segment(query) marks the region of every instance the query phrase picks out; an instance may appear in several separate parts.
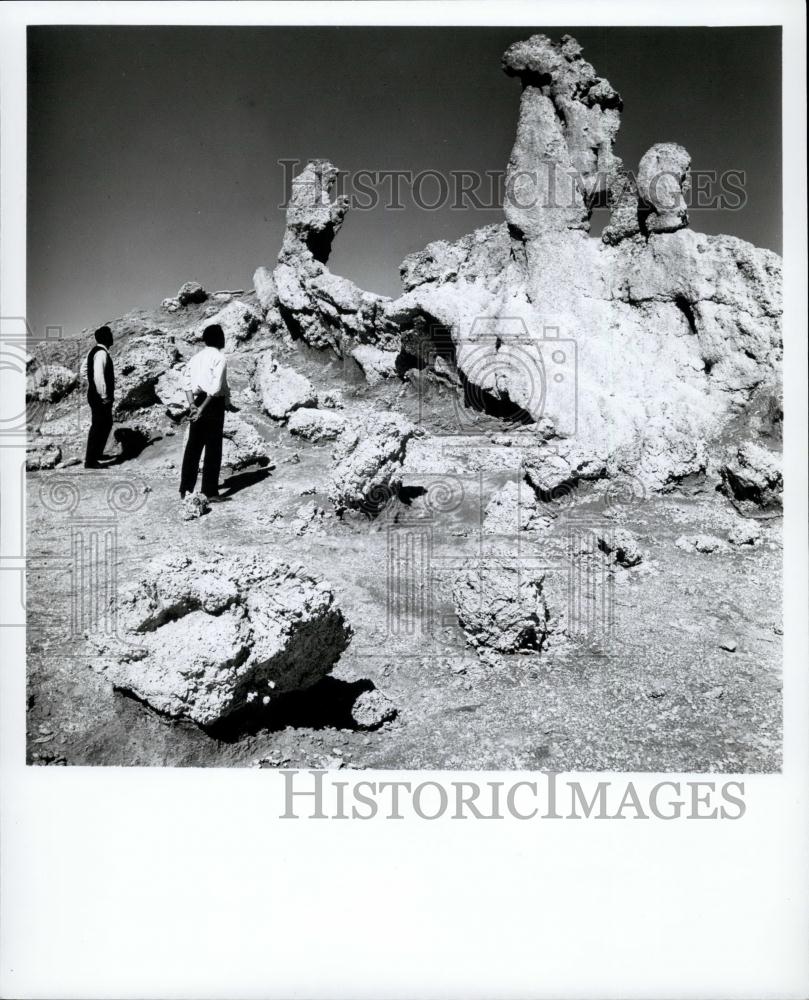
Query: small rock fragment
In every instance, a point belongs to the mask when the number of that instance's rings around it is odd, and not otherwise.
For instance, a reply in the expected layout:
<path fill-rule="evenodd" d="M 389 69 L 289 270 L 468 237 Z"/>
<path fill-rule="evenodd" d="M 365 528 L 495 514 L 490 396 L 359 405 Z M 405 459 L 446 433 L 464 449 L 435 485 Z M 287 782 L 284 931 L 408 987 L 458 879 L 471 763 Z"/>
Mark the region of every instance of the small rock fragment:
<path fill-rule="evenodd" d="M 352 708 L 352 717 L 360 729 L 371 730 L 376 729 L 397 716 L 397 709 L 387 696 L 377 689 L 360 692 Z"/>

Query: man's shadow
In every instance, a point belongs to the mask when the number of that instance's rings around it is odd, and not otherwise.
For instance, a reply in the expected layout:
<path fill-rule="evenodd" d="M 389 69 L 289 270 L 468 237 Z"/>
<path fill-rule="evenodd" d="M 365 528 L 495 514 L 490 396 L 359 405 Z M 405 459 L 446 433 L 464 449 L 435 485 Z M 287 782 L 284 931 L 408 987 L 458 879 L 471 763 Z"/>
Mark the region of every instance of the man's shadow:
<path fill-rule="evenodd" d="M 222 499 L 228 499 L 242 490 L 257 484 L 267 478 L 270 474 L 272 468 L 264 467 L 231 475 L 223 481 L 224 491 L 219 494 Z"/>

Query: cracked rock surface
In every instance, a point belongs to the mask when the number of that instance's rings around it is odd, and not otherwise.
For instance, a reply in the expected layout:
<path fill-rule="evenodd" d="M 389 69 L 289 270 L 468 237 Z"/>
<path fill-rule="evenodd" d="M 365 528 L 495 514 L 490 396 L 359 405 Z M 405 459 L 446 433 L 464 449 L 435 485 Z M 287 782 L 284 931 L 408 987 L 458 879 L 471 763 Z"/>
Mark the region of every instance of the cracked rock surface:
<path fill-rule="evenodd" d="M 114 685 L 133 693 L 167 715 L 187 717 L 202 726 L 211 725 L 249 703 L 249 693 L 258 691 L 262 696 L 307 687 L 328 673 L 350 640 L 351 631 L 336 603 L 330 586 L 302 569 L 259 554 L 242 551 L 236 556 L 170 553 L 153 562 L 145 573 L 119 597 L 117 612 L 123 639 L 119 641 L 103 635 L 92 636 L 104 670 Z"/>

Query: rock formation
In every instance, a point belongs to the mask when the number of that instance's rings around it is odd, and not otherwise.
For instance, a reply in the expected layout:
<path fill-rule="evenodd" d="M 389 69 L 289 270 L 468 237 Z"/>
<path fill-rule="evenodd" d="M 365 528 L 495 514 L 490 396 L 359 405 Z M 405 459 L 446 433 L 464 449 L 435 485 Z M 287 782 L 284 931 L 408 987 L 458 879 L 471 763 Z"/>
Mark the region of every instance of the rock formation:
<path fill-rule="evenodd" d="M 612 149 L 620 124 L 621 97 L 604 78 L 597 76 L 593 67 L 582 58 L 580 45 L 571 36 L 565 35 L 558 46 L 541 34 L 511 45 L 502 58 L 505 73 L 521 78 L 522 90 L 516 139 L 507 168 L 504 212 L 509 226 L 525 238 L 532 239 L 548 231 L 589 230 L 589 205 L 597 194 L 606 190 L 607 179 L 621 164 Z"/>
<path fill-rule="evenodd" d="M 396 707 L 387 696 L 377 689 L 371 689 L 360 693 L 353 704 L 351 712 L 353 720 L 360 729 L 367 730 L 373 730 L 394 719 L 397 714 Z"/>
<path fill-rule="evenodd" d="M 287 226 L 273 279 L 280 313 L 295 337 L 300 337 L 313 346 L 330 346 L 342 354 L 354 343 L 371 342 L 383 347 L 391 344 L 398 347 L 397 330 L 386 321 L 384 306 L 389 300 L 383 296 L 364 291 L 348 279 L 332 274 L 326 266 L 334 238 L 342 223 L 348 208 L 347 199 L 341 196 L 332 201 L 330 196 L 338 171 L 328 160 L 312 161 L 294 180 L 287 212 Z M 270 291 L 265 269 L 259 269 L 254 279 L 257 289 L 261 286 L 263 296 Z"/>
<path fill-rule="evenodd" d="M 265 350 L 259 358 L 253 378 L 253 386 L 266 413 L 277 420 L 284 420 L 294 411 L 301 407 L 313 407 L 317 405 L 317 393 L 309 379 L 287 366 L 280 364 L 269 350 Z"/>
<path fill-rule="evenodd" d="M 783 489 L 783 477 L 781 459 L 776 453 L 752 441 L 745 441 L 735 447 L 720 468 L 723 488 L 727 495 L 735 499 L 749 513 L 759 507 L 768 508 L 780 506 Z"/>
<path fill-rule="evenodd" d="M 407 445 L 417 432 L 416 427 L 404 417 L 394 413 L 377 413 L 368 415 L 363 425 L 348 427 L 338 440 L 333 452 L 333 464 L 329 482 L 328 495 L 339 514 L 348 509 L 355 509 L 374 514 L 393 498 L 401 483 L 402 467 Z"/>
<path fill-rule="evenodd" d="M 160 377 L 180 360 L 180 355 L 172 338 L 167 336 L 158 329 L 144 334 L 131 337 L 122 352 L 115 357 L 116 389 L 114 415 L 120 419 L 135 410 L 154 405 L 158 400 L 155 389 Z"/>
<path fill-rule="evenodd" d="M 501 535 L 515 534 L 522 531 L 545 532 L 552 522 L 552 517 L 539 501 L 533 489 L 525 482 L 510 481 L 494 494 L 486 508 L 482 527 L 484 532 Z"/>
<path fill-rule="evenodd" d="M 291 434 L 311 441 L 332 441 L 339 437 L 346 426 L 346 418 L 337 412 L 309 407 L 296 409 L 290 416 L 287 425 Z"/>
<path fill-rule="evenodd" d="M 520 565 L 503 563 L 487 566 L 474 561 L 458 573 L 453 585 L 452 596 L 458 619 L 470 644 L 477 648 L 502 653 L 540 650 L 547 639 L 558 627 L 558 617 L 547 604 L 544 588 L 545 574 Z"/>
<path fill-rule="evenodd" d="M 226 412 L 223 435 L 222 466 L 232 472 L 236 472 L 250 466 L 266 467 L 270 462 L 270 451 L 268 443 L 258 432 L 255 427 L 237 414 Z"/>
<path fill-rule="evenodd" d="M 673 232 L 688 225 L 688 216 L 685 197 L 690 187 L 690 154 L 681 146 L 674 143 L 660 143 L 652 146 L 640 160 L 637 178 L 637 188 L 639 199 L 647 210 L 644 221 L 646 232 L 651 233 Z"/>
<path fill-rule="evenodd" d="M 35 363 L 28 369 L 26 385 L 26 400 L 53 403 L 58 402 L 70 393 L 78 384 L 78 377 L 75 372 L 63 365 L 55 364 L 39 365 Z"/>
<path fill-rule="evenodd" d="M 311 343 L 344 349 L 366 341 L 387 352 L 405 348 L 398 365 L 417 354 L 437 329 L 449 335 L 452 359 L 468 401 L 480 408 L 517 414 L 523 427 L 534 423 L 536 479 L 549 479 L 548 468 L 557 468 L 557 482 L 631 475 L 652 490 L 668 488 L 687 476 L 717 469 L 723 432 L 762 386 L 779 384 L 781 353 L 781 263 L 777 255 L 730 236 L 698 235 L 687 230 L 688 152 L 673 142 L 653 144 L 633 174 L 612 153 L 623 103 L 616 91 L 582 57 L 580 46 L 567 35 L 558 45 L 539 34 L 508 48 L 503 69 L 523 82 L 518 127 L 506 181 L 505 223 L 484 228 L 454 242 L 439 241 L 405 259 L 401 267 L 404 294 L 394 301 L 371 297 L 324 266 L 348 207 L 344 198 L 330 198 L 336 170 L 327 160 L 310 163 L 294 182 L 283 247 L 274 276 L 279 305 L 291 329 Z M 610 205 L 611 217 L 599 241 L 588 236 L 590 210 L 600 199 Z M 447 365 L 447 350 L 432 353 Z"/>
<path fill-rule="evenodd" d="M 99 667 L 116 687 L 129 691 L 166 714 L 186 717 L 206 727 L 250 703 L 258 694 L 264 699 L 285 691 L 307 687 L 327 674 L 350 641 L 351 631 L 335 602 L 331 587 L 298 567 L 279 562 L 257 552 L 228 556 L 222 553 L 189 555 L 171 552 L 152 560 L 142 577 L 119 596 L 116 608 L 120 639 L 99 632 L 89 636 L 99 655 Z"/>
<path fill-rule="evenodd" d="M 201 341 L 203 332 L 206 326 L 217 324 L 221 327 L 225 337 L 225 353 L 231 353 L 236 350 L 239 344 L 248 339 L 257 331 L 263 319 L 262 315 L 249 304 L 236 300 L 232 300 L 204 318 L 190 331 L 192 338 L 196 341 Z"/>

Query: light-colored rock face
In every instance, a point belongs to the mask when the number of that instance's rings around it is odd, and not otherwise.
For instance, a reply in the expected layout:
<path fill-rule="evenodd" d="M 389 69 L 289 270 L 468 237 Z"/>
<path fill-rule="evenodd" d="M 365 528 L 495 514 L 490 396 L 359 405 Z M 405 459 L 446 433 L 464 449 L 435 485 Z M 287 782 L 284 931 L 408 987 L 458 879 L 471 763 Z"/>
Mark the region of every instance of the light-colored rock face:
<path fill-rule="evenodd" d="M 121 355 L 114 356 L 116 382 L 115 395 L 115 416 L 121 416 L 133 410 L 154 405 L 158 400 L 155 389 L 159 378 L 176 364 L 180 357 L 173 338 L 157 330 L 144 335 L 131 337 Z"/>
<path fill-rule="evenodd" d="M 271 269 L 261 265 L 254 273 L 253 280 L 254 287 L 258 301 L 265 313 L 277 306 L 277 291 Z"/>
<path fill-rule="evenodd" d="M 367 382 L 371 384 L 375 384 L 387 378 L 394 377 L 397 371 L 397 360 L 399 355 L 399 351 L 384 351 L 371 345 L 361 345 L 351 350 L 351 355 L 363 371 Z"/>
<path fill-rule="evenodd" d="M 553 518 L 540 502 L 531 486 L 523 481 L 510 481 L 494 494 L 486 508 L 482 529 L 485 533 L 511 535 L 524 531 L 545 532 L 551 525 Z"/>
<path fill-rule="evenodd" d="M 542 34 L 509 46 L 502 59 L 506 73 L 520 77 L 523 85 L 516 139 L 507 168 L 504 210 L 508 223 L 526 238 L 535 238 L 546 232 L 589 228 L 589 203 L 596 194 L 607 190 L 609 177 L 622 165 L 612 148 L 620 125 L 621 98 L 606 79 L 597 76 L 593 67 L 582 58 L 580 45 L 567 35 L 558 46 Z"/>
<path fill-rule="evenodd" d="M 507 411 L 538 426 L 532 483 L 541 491 L 585 478 L 631 474 L 652 490 L 710 469 L 729 417 L 744 410 L 761 386 L 779 384 L 781 352 L 780 258 L 732 237 L 702 236 L 686 230 L 689 154 L 676 143 L 653 144 L 635 171 L 623 170 L 612 149 L 620 123 L 621 99 L 582 57 L 580 45 L 566 35 L 558 45 L 540 34 L 510 46 L 502 59 L 506 72 L 521 78 L 523 87 L 516 139 L 509 167 L 504 209 L 507 225 L 488 226 L 454 242 L 438 241 L 407 257 L 401 267 L 404 295 L 376 306 L 407 352 L 418 357 L 436 329 L 449 336 L 467 403 L 501 415 Z M 279 300 L 306 340 L 343 349 L 354 340 L 377 340 L 375 350 L 395 353 L 377 324 L 358 324 L 365 292 L 324 268 L 327 253 L 313 254 L 309 245 L 327 247 L 345 218 L 346 202 L 329 194 L 337 169 L 321 161 L 304 169 L 289 211 L 287 232 L 275 277 Z M 590 202 L 598 194 L 606 195 L 612 216 L 599 241 L 587 236 Z M 373 380 L 379 373 L 369 346 L 351 348 Z M 524 200 L 521 185 L 537 188 Z M 447 366 L 444 353 L 431 361 Z"/>
<path fill-rule="evenodd" d="M 33 370 L 28 373 L 26 385 L 26 400 L 53 403 L 57 403 L 77 387 L 79 379 L 77 374 L 65 366 L 57 364 L 47 364 L 45 365 L 36 365 Z"/>
<path fill-rule="evenodd" d="M 783 487 L 783 477 L 781 456 L 767 448 L 750 441 L 746 441 L 733 448 L 720 468 L 724 491 L 737 502 L 742 510 L 751 512 L 758 508 L 768 508 L 781 506 Z"/>
<path fill-rule="evenodd" d="M 347 422 L 345 417 L 338 412 L 307 407 L 298 409 L 290 415 L 287 426 L 291 434 L 312 441 L 332 441 L 337 439 L 344 430 Z"/>
<path fill-rule="evenodd" d="M 645 219 L 645 227 L 648 232 L 673 232 L 688 225 L 688 213 L 684 196 L 690 188 L 690 154 L 677 143 L 656 143 L 640 159 L 637 176 L 637 190 L 641 202 L 651 210 Z"/>
<path fill-rule="evenodd" d="M 253 386 L 259 397 L 263 408 L 268 415 L 278 420 L 284 420 L 294 411 L 302 407 L 313 407 L 317 405 L 317 394 L 310 380 L 290 368 L 279 363 L 269 351 L 264 351 L 259 359 L 253 378 Z"/>
<path fill-rule="evenodd" d="M 177 422 L 188 412 L 188 405 L 185 390 L 185 380 L 183 366 L 169 369 L 160 376 L 155 384 L 155 393 L 159 401 L 165 407 L 167 415 Z"/>
<path fill-rule="evenodd" d="M 251 305 L 235 299 L 227 303 L 220 309 L 214 311 L 210 317 L 206 318 L 191 329 L 191 339 L 195 341 L 201 341 L 204 329 L 209 325 L 217 324 L 221 327 L 225 337 L 225 353 L 233 353 L 237 346 L 247 340 L 258 330 L 263 318 Z"/>
<path fill-rule="evenodd" d="M 222 465 L 233 473 L 253 465 L 266 466 L 270 463 L 271 452 L 268 442 L 262 437 L 254 426 L 237 414 L 228 412 L 225 416 L 223 435 Z"/>
<path fill-rule="evenodd" d="M 120 596 L 117 611 L 120 639 L 98 634 L 89 636 L 100 656 L 100 666 L 115 686 L 131 692 L 158 710 L 208 727 L 250 703 L 258 693 L 263 699 L 282 692 L 308 686 L 327 674 L 349 642 L 351 632 L 335 602 L 330 586 L 296 567 L 271 559 L 257 552 L 233 556 L 196 554 L 192 557 L 174 552 L 153 560 L 143 577 Z"/>
<path fill-rule="evenodd" d="M 558 617 L 547 604 L 544 588 L 545 574 L 532 571 L 529 567 L 502 563 L 494 567 L 472 561 L 459 573 L 453 585 L 452 596 L 459 622 L 470 644 L 480 651 L 489 650 L 502 653 L 541 649 L 549 635 L 558 627 Z"/>
<path fill-rule="evenodd" d="M 602 467 L 598 475 L 635 474 L 652 490 L 705 469 L 729 418 L 745 408 L 760 386 L 779 382 L 781 358 L 780 258 L 732 237 L 703 236 L 684 230 L 622 241 L 613 246 L 575 232 L 553 234 L 523 244 L 523 262 L 505 263 L 496 278 L 478 280 L 462 261 L 453 280 L 425 280 L 391 304 L 388 311 L 402 323 L 438 323 L 452 337 L 458 369 L 482 401 L 509 402 L 555 428 L 544 448 L 550 465 L 571 453 Z"/>
<path fill-rule="evenodd" d="M 371 342 L 381 347 L 399 347 L 398 331 L 387 322 L 384 306 L 389 301 L 386 297 L 364 291 L 348 279 L 332 274 L 326 266 L 334 236 L 341 226 L 348 208 L 348 200 L 342 196 L 331 198 L 337 170 L 329 161 L 311 161 L 293 181 L 291 197 L 287 209 L 287 226 L 273 277 L 279 312 L 294 335 L 317 347 L 331 347 L 344 354 L 356 343 Z M 257 273 L 256 288 L 261 285 L 268 295 L 266 277 Z"/>
<path fill-rule="evenodd" d="M 363 425 L 349 427 L 338 440 L 333 452 L 328 494 L 338 513 L 351 509 L 361 510 L 374 515 L 393 497 L 401 484 L 402 468 L 407 445 L 417 432 L 416 428 L 409 420 L 395 413 L 376 413 L 368 416 Z"/>
<path fill-rule="evenodd" d="M 297 508 L 295 515 L 290 526 L 292 534 L 298 536 L 309 533 L 317 532 L 321 528 L 325 515 L 325 511 L 318 505 L 311 501 Z"/>

